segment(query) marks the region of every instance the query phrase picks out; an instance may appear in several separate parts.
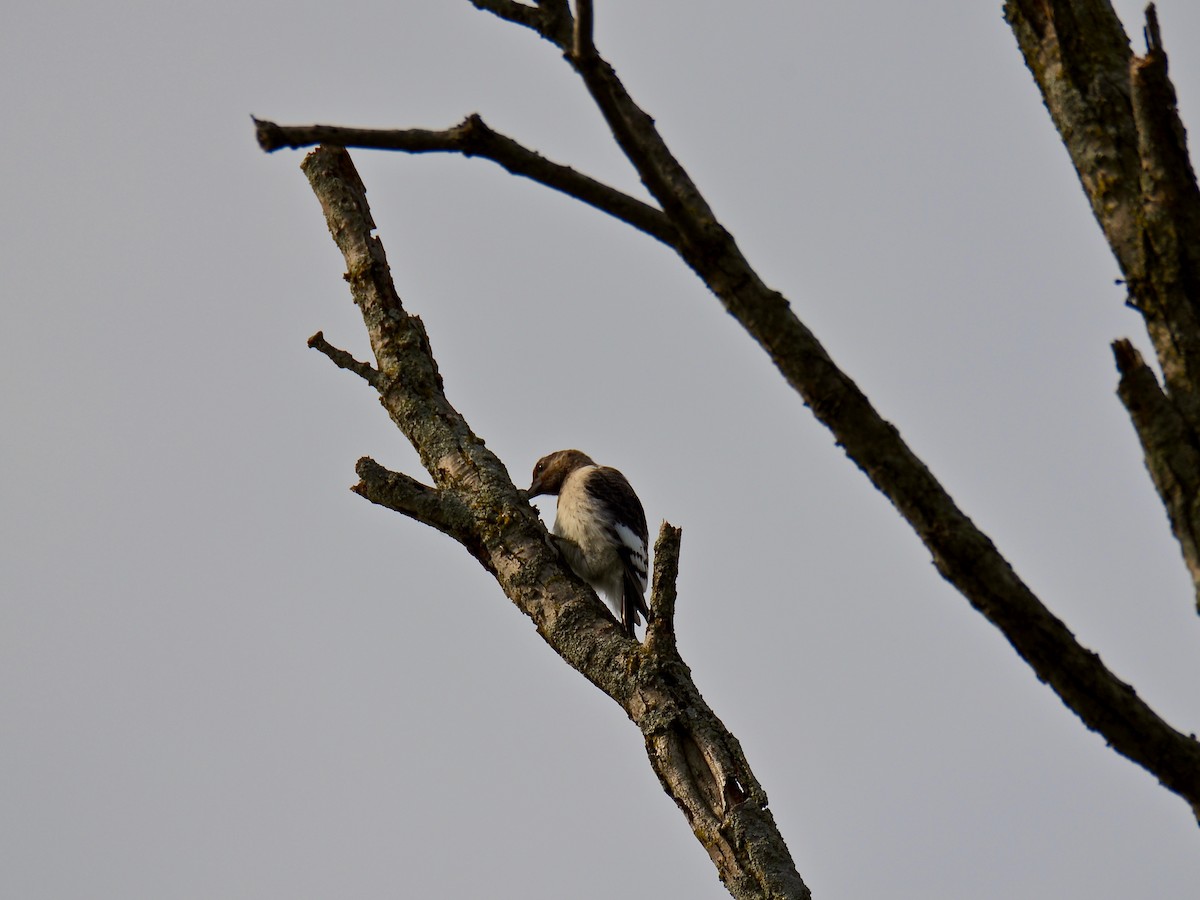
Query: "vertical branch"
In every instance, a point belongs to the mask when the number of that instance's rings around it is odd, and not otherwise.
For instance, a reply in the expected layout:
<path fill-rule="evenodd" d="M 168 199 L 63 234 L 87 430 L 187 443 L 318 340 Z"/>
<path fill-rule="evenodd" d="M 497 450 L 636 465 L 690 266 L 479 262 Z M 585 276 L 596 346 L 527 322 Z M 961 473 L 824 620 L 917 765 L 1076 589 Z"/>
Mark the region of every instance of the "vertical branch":
<path fill-rule="evenodd" d="M 647 625 L 645 641 L 647 648 L 656 653 L 675 653 L 676 637 L 674 619 L 677 594 L 676 587 L 681 539 L 681 530 L 663 521 L 654 548 L 654 562 L 650 602 L 650 617 Z"/>
<path fill-rule="evenodd" d="M 575 24 L 573 35 L 573 42 L 572 55 L 576 63 L 595 56 L 595 50 L 593 34 L 594 28 L 594 10 L 591 0 L 577 0 Z"/>
<path fill-rule="evenodd" d="M 1130 64 L 1132 116 L 1137 135 L 1136 147 L 1140 161 L 1139 200 L 1143 271 L 1130 284 L 1131 300 L 1145 319 L 1160 362 L 1170 397 L 1195 433 L 1200 433 L 1200 189 L 1188 155 L 1185 131 L 1178 115 L 1175 91 L 1168 77 L 1168 61 L 1162 42 L 1156 11 L 1152 3 L 1147 9 L 1146 37 L 1148 44 L 1146 55 L 1133 58 Z"/>
<path fill-rule="evenodd" d="M 1195 587 L 1196 603 L 1200 612 L 1200 492 L 1200 228 L 1200 188 L 1188 154 L 1185 129 L 1179 117 L 1156 7 L 1147 5 L 1144 31 L 1147 52 L 1141 56 L 1131 54 L 1127 37 L 1108 0 L 1008 0 L 1005 13 L 1127 283 L 1130 303 L 1143 317 L 1164 376 L 1164 390 L 1127 341 L 1114 346 L 1121 379 L 1119 392 L 1142 443 L 1147 465 L 1168 515 Z"/>

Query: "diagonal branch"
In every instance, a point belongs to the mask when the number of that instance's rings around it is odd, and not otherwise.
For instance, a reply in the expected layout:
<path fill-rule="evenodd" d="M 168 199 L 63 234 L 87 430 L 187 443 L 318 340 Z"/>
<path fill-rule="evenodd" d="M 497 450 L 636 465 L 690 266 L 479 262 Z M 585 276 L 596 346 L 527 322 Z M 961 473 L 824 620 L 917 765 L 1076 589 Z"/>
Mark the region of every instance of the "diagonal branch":
<path fill-rule="evenodd" d="M 678 240 L 675 228 L 660 210 L 567 166 L 550 161 L 512 139 L 491 129 L 478 114 L 472 114 L 456 126 L 440 131 L 421 129 L 384 130 L 350 128 L 324 125 L 282 126 L 270 121 L 254 119 L 258 143 L 264 151 L 271 152 L 283 148 L 298 148 L 320 144 L 401 151 L 414 154 L 442 152 L 481 157 L 495 162 L 512 174 L 525 177 L 573 197 L 646 233 L 669 246 L 675 246 Z"/>
<path fill-rule="evenodd" d="M 502 468 L 447 403 L 421 322 L 404 311 L 387 275 L 382 245 L 371 236 L 363 189 L 345 153 L 323 148 L 304 163 L 350 270 L 348 277 L 370 333 L 380 372 L 388 381 L 383 404 L 417 448 L 439 491 L 454 493 L 465 513 L 461 526 L 475 536 L 497 580 L 559 654 L 620 703 L 644 734 L 661 782 L 685 812 L 735 896 L 804 896 L 806 892 L 783 846 L 784 867 L 765 869 L 759 839 L 781 848 L 763 793 L 728 735 L 670 655 L 630 647 L 563 570 Z M 1173 729 L 1102 664 L 1034 595 L 1004 559 L 792 311 L 784 297 L 764 284 L 662 139 L 649 115 L 639 108 L 587 37 L 591 26 L 565 27 L 562 2 L 528 5 L 497 0 L 473 0 L 476 6 L 533 29 L 558 46 L 582 78 L 617 141 L 674 230 L 670 238 L 637 225 L 672 246 L 770 356 L 786 379 L 876 486 L 890 499 L 928 548 L 940 573 L 1002 632 L 1019 654 L 1087 725 L 1189 802 L 1200 817 L 1200 744 Z M 1129 187 L 1146 159 L 1132 113 L 1128 44 L 1106 0 L 1010 0 L 1005 8 L 1032 69 L 1045 72 L 1043 92 L 1061 130 L 1081 127 L 1092 141 L 1071 151 L 1140 309 L 1187 296 L 1186 277 L 1159 284 L 1147 281 L 1141 188 Z M 459 147 L 428 147 L 430 132 L 406 132 L 421 151 L 473 152 Z M 1171 399 L 1191 390 L 1164 362 Z M 1148 89 L 1144 99 L 1164 116 L 1162 97 Z M 1190 219 L 1172 214 L 1182 245 Z M 1191 258 L 1182 254 L 1174 272 L 1190 276 Z M 1179 371 L 1200 371 L 1183 359 Z M 330 139 L 342 142 L 348 133 L 335 131 Z"/>
<path fill-rule="evenodd" d="M 448 500 L 436 489 L 425 485 L 405 474 L 388 470 L 369 457 L 363 457 L 357 462 L 356 471 L 360 480 L 350 490 L 371 502 L 400 513 L 460 540 L 464 537 L 456 522 L 461 520 L 461 516 L 455 516 L 449 508 Z"/>
<path fill-rule="evenodd" d="M 701 245 L 713 237 L 730 238 L 717 224 L 711 210 L 689 177 L 658 135 L 653 119 L 640 109 L 625 90 L 612 68 L 597 52 L 593 40 L 593 9 L 590 0 L 577 3 L 577 20 L 568 27 L 549 28 L 535 16 L 524 22 L 525 13 L 512 14 L 504 0 L 470 0 L 475 6 L 490 11 L 503 18 L 534 28 L 541 36 L 557 46 L 580 75 L 604 117 L 618 144 L 632 163 L 643 183 L 678 229 L 701 226 L 687 237 Z"/>
<path fill-rule="evenodd" d="M 1040 88 L 1049 113 L 1065 144 L 1096 216 L 1128 280 L 1140 273 L 1140 243 L 1137 229 L 1139 164 L 1136 133 L 1130 112 L 1129 65 L 1132 57 L 1128 39 L 1108 0 L 1007 0 L 1003 11 L 1026 62 Z"/>
<path fill-rule="evenodd" d="M 890 499 L 931 553 L 937 570 L 998 628 L 1022 658 L 1090 728 L 1101 734 L 1115 750 L 1153 773 L 1166 787 L 1183 797 L 1200 818 L 1200 743 L 1170 727 L 1093 653 L 1080 645 L 1066 626 L 1043 605 L 988 538 L 965 515 L 892 424 L 881 417 L 858 387 L 836 364 L 782 296 L 764 284 L 660 136 L 651 117 L 636 105 L 610 66 L 595 52 L 576 57 L 565 39 L 558 44 L 582 78 L 621 148 L 681 235 L 677 251 L 765 351 L 806 404 L 878 489 Z M 1072 42 L 1065 63 L 1077 85 L 1091 85 L 1097 78 Z M 1072 0 L 1047 5 L 1041 0 L 1013 0 L 1008 6 L 1028 7 L 1043 17 L 1038 23 L 1045 33 L 1047 10 L 1072 7 Z M 1122 146 L 1110 174 L 1117 181 L 1136 173 L 1136 162 Z M 1129 108 L 1119 89 L 1077 101 Z M 1103 65 L 1128 60 L 1110 34 Z M 1074 4 L 1103 20 L 1102 0 L 1074 0 Z M 1111 224 L 1116 239 L 1129 244 L 1128 224 L 1118 215 Z M 1074 20 L 1059 33 L 1077 36 L 1079 23 Z M 1112 191 L 1129 191 L 1118 184 Z"/>
<path fill-rule="evenodd" d="M 545 39 L 559 46 L 563 46 L 570 38 L 573 26 L 572 18 L 567 0 L 537 0 L 537 6 L 533 7 L 511 0 L 469 0 L 476 8 L 490 12 L 498 17 L 534 30 Z"/>
<path fill-rule="evenodd" d="M 316 349 L 325 355 L 337 366 L 357 374 L 371 385 L 379 389 L 382 383 L 378 370 L 368 364 L 355 359 L 350 353 L 332 345 L 324 338 L 323 332 L 319 331 L 308 339 L 307 344 L 310 348 Z"/>
<path fill-rule="evenodd" d="M 1195 447 L 1190 430 L 1175 406 L 1163 392 L 1153 372 L 1128 339 L 1114 342 L 1113 349 L 1120 376 L 1118 393 L 1138 434 L 1147 468 L 1168 514 L 1169 519 L 1183 553 L 1183 557 L 1194 582 L 1200 583 L 1200 533 L 1197 529 L 1193 500 L 1200 495 L 1200 451 Z"/>
<path fill-rule="evenodd" d="M 539 32 L 544 27 L 546 15 L 541 8 L 512 0 L 472 0 L 473 5 L 480 9 L 489 11 L 501 18 L 532 29 Z"/>
<path fill-rule="evenodd" d="M 562 658 L 618 703 L 642 732 L 652 767 L 718 868 L 721 879 L 734 897 L 807 900 L 810 896 L 769 811 L 765 794 L 749 767 L 739 745 L 703 699 L 678 653 L 664 653 L 628 638 L 589 590 L 569 574 L 532 506 L 511 481 L 503 464 L 488 450 L 446 398 L 426 333 L 419 320 L 405 310 L 391 278 L 382 244 L 376 236 L 364 188 L 345 149 L 323 146 L 308 156 L 302 166 L 323 209 L 329 229 L 345 259 L 351 292 L 362 314 L 384 384 L 380 398 L 391 417 L 414 446 L 435 484 L 432 489 L 364 460 L 359 462 L 359 493 L 435 526 L 462 542 L 493 575 L 510 599 L 533 620 L 541 636 Z"/>

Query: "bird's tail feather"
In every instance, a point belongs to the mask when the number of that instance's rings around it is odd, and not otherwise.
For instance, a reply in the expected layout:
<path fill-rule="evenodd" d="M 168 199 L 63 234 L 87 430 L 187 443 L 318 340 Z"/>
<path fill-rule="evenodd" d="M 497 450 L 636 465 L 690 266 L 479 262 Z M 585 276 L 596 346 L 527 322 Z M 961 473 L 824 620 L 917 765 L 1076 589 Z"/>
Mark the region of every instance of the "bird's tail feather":
<path fill-rule="evenodd" d="M 634 636 L 634 626 L 640 623 L 639 612 L 648 622 L 650 615 L 643 593 L 640 581 L 628 570 L 624 573 L 623 582 L 622 613 L 622 622 L 626 631 L 630 636 Z"/>

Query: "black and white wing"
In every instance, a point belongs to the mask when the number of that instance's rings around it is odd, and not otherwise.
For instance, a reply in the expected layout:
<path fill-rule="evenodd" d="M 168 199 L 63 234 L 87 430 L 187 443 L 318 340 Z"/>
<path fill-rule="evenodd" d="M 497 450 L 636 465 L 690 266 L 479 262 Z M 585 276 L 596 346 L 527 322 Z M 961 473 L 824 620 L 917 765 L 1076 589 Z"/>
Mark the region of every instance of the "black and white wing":
<path fill-rule="evenodd" d="M 634 626 L 639 622 L 638 613 L 649 618 L 649 612 L 644 598 L 648 572 L 648 531 L 644 510 L 640 501 L 629 482 L 621 472 L 611 467 L 597 467 L 586 481 L 586 491 L 599 508 L 624 567 L 624 581 L 622 603 L 622 621 L 627 631 L 632 635 Z"/>

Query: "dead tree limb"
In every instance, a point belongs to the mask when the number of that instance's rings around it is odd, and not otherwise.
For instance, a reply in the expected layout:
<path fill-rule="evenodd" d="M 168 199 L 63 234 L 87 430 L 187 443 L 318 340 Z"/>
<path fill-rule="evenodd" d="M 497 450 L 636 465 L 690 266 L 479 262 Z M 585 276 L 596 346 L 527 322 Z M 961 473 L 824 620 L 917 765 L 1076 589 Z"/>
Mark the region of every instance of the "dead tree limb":
<path fill-rule="evenodd" d="M 378 372 L 376 388 L 389 415 L 414 446 L 434 485 L 427 486 L 366 459 L 359 461 L 357 493 L 453 536 L 493 575 L 510 599 L 534 621 L 539 633 L 562 658 L 618 703 L 643 733 L 651 765 L 716 865 L 720 878 L 734 897 L 803 900 L 810 896 L 768 809 L 766 795 L 750 769 L 739 745 L 702 698 L 671 639 L 641 644 L 627 637 L 596 596 L 565 567 L 534 508 L 512 482 L 503 464 L 488 450 L 446 398 L 427 335 L 419 319 L 405 310 L 394 285 L 381 241 L 372 234 L 374 228 L 362 183 L 345 149 L 321 147 L 308 156 L 302 166 L 320 202 L 331 233 L 345 259 L 352 294 L 366 325 Z M 674 572 L 680 533 L 664 523 L 659 545 L 662 557 L 655 570 L 655 610 L 663 619 L 659 632 L 673 634 Z"/>
<path fill-rule="evenodd" d="M 1200 190 L 1189 157 L 1154 4 L 1146 7 L 1145 55 L 1133 55 L 1121 23 L 1107 0 L 1071 0 L 1049 4 L 1036 0 L 1007 0 L 1005 14 L 1122 272 L 1132 305 L 1143 317 L 1165 380 L 1160 402 L 1146 402 L 1148 388 L 1140 392 L 1143 401 L 1134 405 L 1132 373 L 1142 371 L 1118 344 L 1117 361 L 1122 376 L 1120 392 L 1142 444 L 1147 466 L 1164 505 L 1195 586 L 1197 608 L 1200 612 L 1200 470 L 1195 463 L 1200 456 Z M 1137 379 L 1155 377 L 1146 369 Z"/>
<path fill-rule="evenodd" d="M 472 0 L 475 6 L 533 30 L 560 50 L 584 83 L 618 143 L 675 233 L 667 241 L 770 357 L 790 385 L 878 489 L 888 497 L 928 549 L 939 572 L 1003 633 L 1015 650 L 1081 720 L 1121 754 L 1145 768 L 1200 815 L 1200 743 L 1171 727 L 1090 651 L 1042 604 L 991 542 L 957 506 L 939 482 L 794 313 L 785 297 L 763 282 L 659 134 L 652 118 L 637 106 L 590 38 L 590 22 L 575 22 L 563 0 L 528 5 L 507 0 Z M 1180 239 L 1196 221 L 1187 191 L 1169 192 L 1157 206 L 1175 230 L 1150 233 L 1136 224 L 1147 218 L 1139 186 L 1140 167 L 1132 82 L 1143 83 L 1141 108 L 1170 134 L 1181 135 L 1182 126 L 1172 125 L 1173 95 L 1165 92 L 1165 58 L 1149 53 L 1145 73 L 1129 76 L 1138 65 L 1106 0 L 1011 0 L 1005 9 L 1059 127 L 1079 127 L 1087 139 L 1072 153 L 1106 234 L 1126 269 L 1135 304 L 1146 314 L 1178 413 L 1193 435 L 1200 420 L 1190 373 L 1198 370 L 1191 346 L 1200 336 L 1191 319 L 1196 297 L 1183 287 L 1194 283 L 1200 241 Z M 1187 156 L 1163 151 L 1166 164 L 1178 175 Z M 1114 115 L 1125 123 L 1113 134 L 1097 134 Z M 1146 265 L 1150 254 L 1172 257 L 1164 269 Z M 394 416 L 403 429 L 421 427 L 412 416 Z M 1179 305 L 1178 315 L 1158 311 L 1172 304 Z M 1200 516 L 1193 497 L 1187 515 Z M 421 459 L 436 473 L 437 458 Z M 390 370 L 381 358 L 380 370 L 386 377 Z"/>
<path fill-rule="evenodd" d="M 670 221 L 656 208 L 569 167 L 553 162 L 489 127 L 478 114 L 471 114 L 457 125 L 443 130 L 411 129 L 380 130 L 321 125 L 284 126 L 254 118 L 257 139 L 263 151 L 270 152 L 283 148 L 298 148 L 325 144 L 352 148 L 385 149 L 417 154 L 440 152 L 482 157 L 494 161 L 512 174 L 528 178 L 595 207 L 674 248 L 678 237 Z"/>
<path fill-rule="evenodd" d="M 1042 604 L 991 542 L 957 506 L 939 482 L 846 374 L 839 369 L 780 293 L 766 287 L 659 134 L 653 119 L 636 105 L 609 64 L 593 49 L 578 53 L 578 42 L 547 16 L 520 22 L 558 45 L 585 84 L 617 142 L 680 235 L 679 254 L 762 347 L 820 421 L 828 427 L 849 456 L 898 509 L 930 551 L 938 571 L 1002 632 L 1017 652 L 1087 726 L 1101 734 L 1115 750 L 1150 771 L 1164 786 L 1183 797 L 1200 819 L 1200 743 L 1171 727 L 1105 666 L 1096 654 L 1080 645 L 1066 626 Z M 1028 0 L 1040 8 L 1061 5 Z M 1113 177 L 1126 177 L 1124 168 Z"/>

